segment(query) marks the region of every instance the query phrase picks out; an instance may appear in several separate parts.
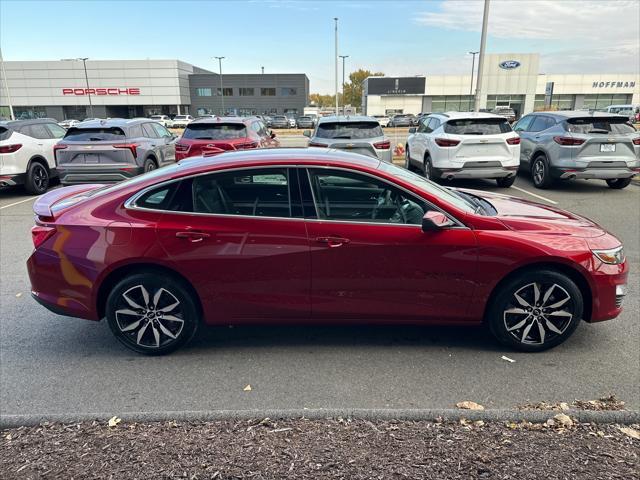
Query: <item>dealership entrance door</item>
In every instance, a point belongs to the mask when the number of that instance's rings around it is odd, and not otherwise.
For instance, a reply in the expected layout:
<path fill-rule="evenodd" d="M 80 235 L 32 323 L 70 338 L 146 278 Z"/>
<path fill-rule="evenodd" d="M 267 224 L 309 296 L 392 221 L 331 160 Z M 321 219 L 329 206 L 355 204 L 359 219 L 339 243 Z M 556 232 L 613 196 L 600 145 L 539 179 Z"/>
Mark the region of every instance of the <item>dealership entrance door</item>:
<path fill-rule="evenodd" d="M 520 118 L 522 114 L 524 106 L 525 99 L 525 95 L 487 95 L 487 104 L 486 108 L 490 111 L 494 109 L 498 106 L 506 106 L 511 108 L 515 111 L 516 118 Z"/>

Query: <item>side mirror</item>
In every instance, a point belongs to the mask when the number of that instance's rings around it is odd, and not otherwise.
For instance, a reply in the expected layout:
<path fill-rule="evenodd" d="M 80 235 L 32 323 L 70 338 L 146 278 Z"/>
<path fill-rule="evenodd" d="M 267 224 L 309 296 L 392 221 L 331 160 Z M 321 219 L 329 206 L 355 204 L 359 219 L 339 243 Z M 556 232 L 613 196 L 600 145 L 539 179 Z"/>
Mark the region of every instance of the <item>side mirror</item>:
<path fill-rule="evenodd" d="M 411 134 L 416 133 L 417 129 L 416 127 L 410 127 L 408 131 L 410 135 Z"/>
<path fill-rule="evenodd" d="M 452 226 L 453 222 L 444 214 L 440 212 L 436 211 L 429 211 L 423 216 L 422 223 L 422 229 L 424 233 L 436 231 Z"/>
<path fill-rule="evenodd" d="M 304 136 L 307 137 L 311 137 L 311 131 L 309 130 L 304 130 L 303 133 Z"/>
<path fill-rule="evenodd" d="M 271 139 L 274 139 L 276 136 L 276 134 L 272 131 L 270 131 L 269 135 Z"/>

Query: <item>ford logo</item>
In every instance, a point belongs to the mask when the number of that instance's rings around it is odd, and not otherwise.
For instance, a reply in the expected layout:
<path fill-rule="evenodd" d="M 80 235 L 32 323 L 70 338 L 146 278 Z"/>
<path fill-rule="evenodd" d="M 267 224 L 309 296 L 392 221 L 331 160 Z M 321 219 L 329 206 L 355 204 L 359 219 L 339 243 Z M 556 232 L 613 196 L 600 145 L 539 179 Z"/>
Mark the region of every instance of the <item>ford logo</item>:
<path fill-rule="evenodd" d="M 521 65 L 519 61 L 513 60 L 506 60 L 508 61 L 504 61 L 499 64 L 499 67 L 503 69 L 513 69 L 517 68 Z"/>

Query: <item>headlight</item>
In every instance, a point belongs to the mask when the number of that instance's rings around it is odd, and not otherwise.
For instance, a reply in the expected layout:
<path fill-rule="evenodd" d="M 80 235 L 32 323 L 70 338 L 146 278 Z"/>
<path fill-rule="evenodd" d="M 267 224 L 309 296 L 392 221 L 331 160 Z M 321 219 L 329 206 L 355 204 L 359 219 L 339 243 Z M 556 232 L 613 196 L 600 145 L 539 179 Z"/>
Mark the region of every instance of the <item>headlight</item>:
<path fill-rule="evenodd" d="M 601 250 L 592 250 L 592 253 L 600 260 L 604 263 L 609 264 L 622 264 L 625 260 L 624 252 L 622 246 L 613 249 Z"/>

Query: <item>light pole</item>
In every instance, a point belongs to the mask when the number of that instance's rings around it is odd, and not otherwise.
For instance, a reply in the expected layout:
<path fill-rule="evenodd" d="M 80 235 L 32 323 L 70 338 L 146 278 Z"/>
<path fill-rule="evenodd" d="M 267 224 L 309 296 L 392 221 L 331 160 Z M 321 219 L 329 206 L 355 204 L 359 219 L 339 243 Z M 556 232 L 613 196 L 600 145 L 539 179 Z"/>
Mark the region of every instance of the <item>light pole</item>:
<path fill-rule="evenodd" d="M 479 111 L 480 101 L 482 93 L 483 70 L 484 56 L 486 44 L 486 40 L 488 21 L 490 0 L 484 0 L 484 6 L 481 41 L 479 56 L 478 76 L 476 84 L 476 89 L 474 111 Z"/>
<path fill-rule="evenodd" d="M 338 92 L 338 18 L 334 16 L 335 28 L 335 53 L 334 58 L 335 62 L 335 111 L 337 117 L 339 115 Z"/>
<path fill-rule="evenodd" d="M 343 115 L 344 113 L 344 108 L 346 104 L 345 101 L 345 59 L 349 57 L 349 55 L 342 55 L 338 56 L 342 59 L 342 92 L 343 98 L 342 96 L 343 104 Z"/>
<path fill-rule="evenodd" d="M 15 120 L 15 118 L 9 88 L 3 59 L 1 49 L 0 50 L 0 64 L 5 88 L 7 97 L 10 116 L 10 120 Z"/>
<path fill-rule="evenodd" d="M 264 66 L 262 66 L 261 69 L 261 74 L 264 74 Z"/>
<path fill-rule="evenodd" d="M 92 103 L 90 90 L 86 65 L 86 61 L 88 60 L 88 56 L 83 58 L 79 58 L 76 60 L 81 60 L 83 63 L 85 78 L 86 82 L 86 86 L 88 98 L 90 109 L 90 114 L 91 118 L 94 118 L 94 113 Z"/>
<path fill-rule="evenodd" d="M 221 96 L 222 114 L 223 116 L 225 112 L 224 107 L 224 92 L 223 88 L 222 67 L 222 60 L 226 57 L 222 56 L 216 56 L 215 59 L 218 59 L 219 63 L 219 70 L 220 82 Z"/>
<path fill-rule="evenodd" d="M 476 52 L 469 52 L 467 53 L 472 55 L 472 67 L 471 72 L 470 91 L 470 97 L 474 96 L 473 95 L 473 81 L 475 65 L 475 56 L 480 52 L 474 51 Z"/>

